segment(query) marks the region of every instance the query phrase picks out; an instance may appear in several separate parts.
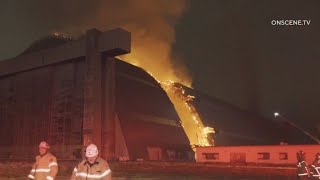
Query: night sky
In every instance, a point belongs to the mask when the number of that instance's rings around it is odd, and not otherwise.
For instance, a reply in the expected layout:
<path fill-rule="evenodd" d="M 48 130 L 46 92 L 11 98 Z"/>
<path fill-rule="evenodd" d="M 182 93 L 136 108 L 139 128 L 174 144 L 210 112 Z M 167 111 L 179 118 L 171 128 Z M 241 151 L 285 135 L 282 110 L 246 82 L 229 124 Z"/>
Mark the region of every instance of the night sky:
<path fill-rule="evenodd" d="M 316 0 L 300 1 L 267 1 L 245 0 L 241 1 L 211 0 L 173 0 L 171 1 L 161 1 L 167 3 L 163 9 L 168 9 L 181 4 L 185 5 L 182 12 L 177 7 L 178 15 L 173 12 L 169 18 L 174 15 L 175 40 L 173 44 L 173 54 L 180 57 L 180 61 L 186 65 L 193 80 L 193 87 L 212 96 L 251 111 L 260 113 L 266 117 L 271 118 L 274 111 L 278 111 L 291 120 L 315 133 L 318 125 L 318 135 L 320 135 L 320 73 L 318 69 L 320 65 L 320 1 Z M 98 23 L 93 23 L 101 14 L 100 6 L 104 5 L 108 7 L 103 16 L 117 14 L 117 19 L 131 21 L 130 10 L 129 0 L 115 1 L 103 1 L 93 0 L 87 1 L 71 0 L 67 2 L 61 1 L 17 0 L 1 0 L 0 5 L 0 20 L 1 24 L 0 33 L 0 59 L 7 59 L 20 53 L 34 41 L 56 30 L 66 29 L 73 33 L 77 32 L 76 28 L 85 29 L 95 27 L 108 30 L 110 19 L 105 22 L 100 19 Z M 271 20 L 311 20 L 311 24 L 302 26 L 288 26 L 272 25 Z M 141 19 L 149 17 L 142 13 L 153 5 L 147 5 L 140 11 L 139 16 L 133 16 Z M 137 0 L 139 5 L 144 4 L 145 0 Z M 123 11 L 122 6 L 128 8 Z M 128 16 L 121 16 L 122 12 Z"/>
<path fill-rule="evenodd" d="M 301 127 L 310 128 L 318 126 L 318 133 L 320 137 L 320 115 L 319 111 L 320 105 L 320 46 L 320 1 L 263 1 L 208 1 L 191 1 L 189 10 L 177 26 L 177 39 L 176 50 L 183 54 L 186 63 L 191 70 L 194 80 L 194 87 L 202 90 L 211 95 L 245 108 L 262 113 L 266 117 L 272 118 L 273 112 L 278 111 L 287 118 L 298 123 Z M 280 20 L 305 19 L 311 20 L 310 26 L 271 26 L 271 20 Z"/>

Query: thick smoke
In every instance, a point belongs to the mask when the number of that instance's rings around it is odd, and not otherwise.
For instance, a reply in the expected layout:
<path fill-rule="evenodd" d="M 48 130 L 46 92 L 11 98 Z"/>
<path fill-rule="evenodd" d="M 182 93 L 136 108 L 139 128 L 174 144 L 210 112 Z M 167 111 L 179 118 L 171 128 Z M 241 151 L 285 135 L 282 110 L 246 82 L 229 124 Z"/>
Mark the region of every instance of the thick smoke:
<path fill-rule="evenodd" d="M 37 27 L 37 31 L 43 35 L 57 31 L 68 34 L 72 36 L 79 36 L 84 33 L 87 29 L 96 28 L 102 31 L 119 27 L 131 32 L 132 34 L 132 52 L 120 58 L 126 61 L 143 68 L 152 74 L 157 79 L 161 81 L 169 80 L 173 80 L 189 86 L 191 85 L 191 79 L 187 71 L 186 67 L 181 64 L 177 64 L 177 58 L 173 59 L 173 55 L 170 47 L 175 43 L 175 24 L 187 9 L 187 4 L 186 0 L 97 0 L 84 1 L 74 0 L 63 1 L 65 0 L 55 1 L 32 0 L 25 4 L 28 16 L 33 23 L 30 29 Z"/>

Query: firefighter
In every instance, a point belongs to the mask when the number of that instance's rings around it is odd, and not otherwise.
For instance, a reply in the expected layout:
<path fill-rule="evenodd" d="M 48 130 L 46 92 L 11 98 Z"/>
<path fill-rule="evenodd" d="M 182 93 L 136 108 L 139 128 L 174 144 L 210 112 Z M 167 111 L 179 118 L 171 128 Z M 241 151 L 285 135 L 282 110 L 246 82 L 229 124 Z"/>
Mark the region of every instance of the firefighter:
<path fill-rule="evenodd" d="M 33 165 L 29 175 L 28 176 L 29 179 L 42 180 L 54 180 L 58 171 L 58 166 L 57 162 L 56 157 L 49 152 L 50 147 L 48 143 L 43 141 L 39 144 L 39 155 L 37 155 L 35 159 L 35 163 Z"/>
<path fill-rule="evenodd" d="M 320 179 L 320 153 L 317 153 L 315 157 L 315 160 L 312 162 L 311 167 L 311 172 L 313 179 Z"/>
<path fill-rule="evenodd" d="M 303 151 L 298 151 L 297 154 L 297 175 L 299 179 L 307 179 L 310 177 L 309 168 L 308 170 L 308 165 L 305 161 L 305 152 Z"/>
<path fill-rule="evenodd" d="M 111 180 L 112 178 L 111 171 L 107 162 L 99 156 L 99 154 L 97 146 L 93 144 L 91 144 L 87 146 L 85 154 L 86 158 L 75 167 L 72 174 L 71 180 L 98 180 L 96 179 L 105 180 Z"/>

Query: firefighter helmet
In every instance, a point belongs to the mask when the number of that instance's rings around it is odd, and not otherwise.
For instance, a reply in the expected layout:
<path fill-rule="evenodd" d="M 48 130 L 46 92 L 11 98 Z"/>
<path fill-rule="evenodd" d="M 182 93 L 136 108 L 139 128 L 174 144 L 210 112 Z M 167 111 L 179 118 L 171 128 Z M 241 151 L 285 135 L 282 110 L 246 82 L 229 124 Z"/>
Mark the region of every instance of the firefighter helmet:
<path fill-rule="evenodd" d="M 86 151 L 86 157 L 90 157 L 88 158 L 93 157 L 97 155 L 98 155 L 98 149 L 96 145 L 92 144 L 91 144 L 87 146 Z"/>
<path fill-rule="evenodd" d="M 50 147 L 48 143 L 44 141 L 42 141 L 41 143 L 40 141 L 39 148 L 44 148 L 49 149 Z"/>
<path fill-rule="evenodd" d="M 296 153 L 298 154 L 305 155 L 305 152 L 301 150 Z"/>
<path fill-rule="evenodd" d="M 297 158 L 299 161 L 303 161 L 305 158 L 305 152 L 301 150 L 297 152 Z"/>

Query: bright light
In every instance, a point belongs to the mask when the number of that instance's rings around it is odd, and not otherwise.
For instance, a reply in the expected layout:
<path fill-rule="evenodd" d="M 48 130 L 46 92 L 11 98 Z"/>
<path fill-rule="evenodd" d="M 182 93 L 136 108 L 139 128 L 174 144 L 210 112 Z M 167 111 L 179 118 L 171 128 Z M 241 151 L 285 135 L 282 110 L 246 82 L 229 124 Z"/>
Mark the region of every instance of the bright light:
<path fill-rule="evenodd" d="M 274 115 L 274 117 L 277 117 L 281 115 L 277 112 L 275 112 Z"/>

